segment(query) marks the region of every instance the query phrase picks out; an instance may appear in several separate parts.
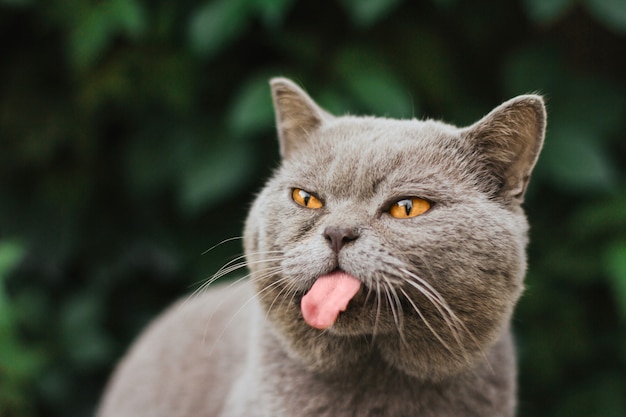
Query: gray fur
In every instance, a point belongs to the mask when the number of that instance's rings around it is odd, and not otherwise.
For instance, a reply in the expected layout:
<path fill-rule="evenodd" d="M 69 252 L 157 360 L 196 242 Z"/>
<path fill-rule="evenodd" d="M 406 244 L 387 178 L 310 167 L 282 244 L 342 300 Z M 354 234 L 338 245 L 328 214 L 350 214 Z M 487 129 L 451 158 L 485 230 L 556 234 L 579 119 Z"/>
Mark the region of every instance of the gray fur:
<path fill-rule="evenodd" d="M 374 416 L 513 416 L 516 402 L 516 370 L 509 320 L 521 292 L 526 266 L 527 222 L 520 205 L 543 141 L 546 116 L 541 96 L 521 96 L 506 102 L 472 126 L 460 129 L 437 121 L 395 120 L 369 117 L 331 116 L 288 79 L 273 79 L 271 84 L 277 118 L 282 163 L 253 204 L 245 228 L 245 250 L 252 279 L 231 288 L 221 286 L 173 307 L 147 330 L 119 366 L 99 408 L 99 417 L 152 416 L 221 416 L 225 417 Z M 318 277 L 339 268 L 359 278 L 365 285 L 330 329 L 320 331 L 305 324 L 298 302 Z M 413 195 L 435 202 L 429 212 L 411 219 L 394 219 L 386 212 L 393 202 Z M 357 231 L 359 235 L 335 253 L 322 234 L 327 227 L 342 227 Z M 325 206 L 317 211 L 301 207 L 290 199 L 293 188 L 302 188 L 322 199 Z"/>

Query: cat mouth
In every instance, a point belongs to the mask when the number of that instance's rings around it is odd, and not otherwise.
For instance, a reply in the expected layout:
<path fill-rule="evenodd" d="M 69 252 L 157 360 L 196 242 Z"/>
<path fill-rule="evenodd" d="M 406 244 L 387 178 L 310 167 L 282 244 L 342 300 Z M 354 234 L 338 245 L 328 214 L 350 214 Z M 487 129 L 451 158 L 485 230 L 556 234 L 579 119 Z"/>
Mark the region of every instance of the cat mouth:
<path fill-rule="evenodd" d="M 300 300 L 300 309 L 305 322 L 310 326 L 317 329 L 324 330 L 333 326 L 341 313 L 346 311 L 350 303 L 362 289 L 363 285 L 361 281 L 357 278 L 344 271 L 338 269 L 327 274 L 319 276 L 311 287 Z"/>

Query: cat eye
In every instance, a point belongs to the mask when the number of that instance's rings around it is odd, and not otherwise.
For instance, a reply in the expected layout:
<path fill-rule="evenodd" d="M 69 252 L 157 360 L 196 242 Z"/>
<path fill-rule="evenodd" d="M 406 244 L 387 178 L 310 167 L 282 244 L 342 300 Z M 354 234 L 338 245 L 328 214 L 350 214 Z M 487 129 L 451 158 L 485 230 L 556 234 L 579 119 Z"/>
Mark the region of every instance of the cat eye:
<path fill-rule="evenodd" d="M 428 211 L 431 207 L 431 203 L 425 199 L 414 197 L 400 200 L 394 203 L 389 209 L 389 213 L 392 217 L 400 219 L 410 218 L 418 216 Z"/>
<path fill-rule="evenodd" d="M 323 207 L 323 203 L 315 196 L 308 192 L 297 188 L 292 191 L 292 197 L 295 202 L 304 207 L 312 209 L 318 209 Z"/>

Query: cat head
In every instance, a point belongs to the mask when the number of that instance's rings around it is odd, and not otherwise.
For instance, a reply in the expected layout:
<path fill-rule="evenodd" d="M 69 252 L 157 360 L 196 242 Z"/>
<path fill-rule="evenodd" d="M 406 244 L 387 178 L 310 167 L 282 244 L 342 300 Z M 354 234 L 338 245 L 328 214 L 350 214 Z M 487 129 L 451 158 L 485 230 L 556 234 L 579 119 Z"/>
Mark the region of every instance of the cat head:
<path fill-rule="evenodd" d="M 353 366 L 372 355 L 409 374 L 424 377 L 443 377 L 467 368 L 482 356 L 508 324 L 514 306 L 522 291 L 526 266 L 527 222 L 520 205 L 543 142 L 546 116 L 542 98 L 535 95 L 520 96 L 506 102 L 469 127 L 459 128 L 442 122 L 331 115 L 316 104 L 303 90 L 285 78 L 271 80 L 282 162 L 256 200 L 250 212 L 244 233 L 246 254 L 259 297 L 274 331 L 289 353 L 311 369 L 330 371 Z M 309 310 L 336 309 L 318 323 Z M 335 289 L 343 284 L 351 290 Z"/>

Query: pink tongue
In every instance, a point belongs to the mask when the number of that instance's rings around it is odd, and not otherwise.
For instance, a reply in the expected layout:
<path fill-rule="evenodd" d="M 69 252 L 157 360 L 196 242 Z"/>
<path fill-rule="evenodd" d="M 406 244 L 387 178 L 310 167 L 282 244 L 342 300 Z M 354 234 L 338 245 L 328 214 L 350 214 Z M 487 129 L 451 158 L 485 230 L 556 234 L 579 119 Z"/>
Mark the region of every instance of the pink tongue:
<path fill-rule="evenodd" d="M 361 282 L 354 277 L 343 272 L 333 272 L 331 274 L 320 276 L 306 295 L 302 298 L 301 305 L 301 311 L 306 322 L 311 326 L 318 329 L 326 329 L 333 325 L 337 318 L 340 312 L 345 311 L 350 300 L 354 297 L 361 287 Z"/>

